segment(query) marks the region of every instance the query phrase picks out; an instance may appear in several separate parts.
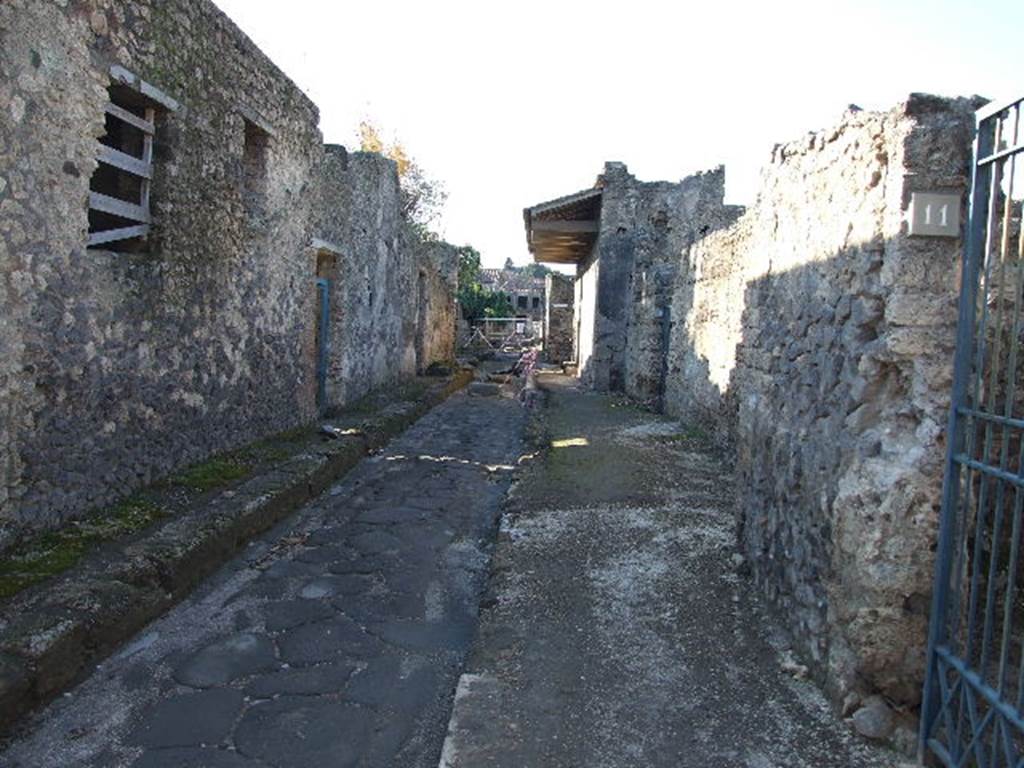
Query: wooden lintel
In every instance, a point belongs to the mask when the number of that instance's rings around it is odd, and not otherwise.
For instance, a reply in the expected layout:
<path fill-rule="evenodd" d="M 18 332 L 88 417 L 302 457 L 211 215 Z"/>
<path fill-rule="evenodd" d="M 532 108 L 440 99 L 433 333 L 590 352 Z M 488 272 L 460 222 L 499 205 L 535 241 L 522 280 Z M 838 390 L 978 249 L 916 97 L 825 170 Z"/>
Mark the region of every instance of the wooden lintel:
<path fill-rule="evenodd" d="M 243 118 L 251 123 L 271 137 L 275 137 L 275 131 L 268 121 L 263 118 L 258 112 L 244 104 L 238 104 L 238 110 Z"/>
<path fill-rule="evenodd" d="M 598 222 L 593 220 L 531 220 L 531 229 L 536 232 L 569 233 L 598 233 Z"/>
<path fill-rule="evenodd" d="M 152 165 L 143 160 L 100 143 L 97 159 L 102 162 L 139 177 L 149 180 L 152 176 Z"/>
<path fill-rule="evenodd" d="M 177 111 L 181 105 L 174 99 L 155 86 L 143 80 L 123 67 L 114 64 L 110 69 L 110 75 L 117 82 L 129 86 L 150 100 L 170 111 Z"/>
<path fill-rule="evenodd" d="M 149 231 L 149 225 L 144 224 L 134 226 L 96 232 L 90 234 L 88 238 L 88 246 L 92 246 L 99 245 L 120 240 L 146 236 Z"/>
<path fill-rule="evenodd" d="M 313 249 L 317 251 L 329 253 L 342 258 L 344 254 L 340 246 L 321 238 L 313 237 L 310 244 Z"/>
<path fill-rule="evenodd" d="M 149 211 L 142 206 L 97 192 L 90 192 L 89 199 L 89 207 L 92 209 L 142 223 L 149 223 L 151 219 Z"/>

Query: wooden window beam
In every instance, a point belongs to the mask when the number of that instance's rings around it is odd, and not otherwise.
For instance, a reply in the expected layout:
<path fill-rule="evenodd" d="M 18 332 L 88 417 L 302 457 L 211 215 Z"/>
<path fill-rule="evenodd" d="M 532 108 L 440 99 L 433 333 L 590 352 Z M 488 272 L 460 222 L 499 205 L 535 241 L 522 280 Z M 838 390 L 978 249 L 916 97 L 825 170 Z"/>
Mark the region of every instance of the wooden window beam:
<path fill-rule="evenodd" d="M 149 135 L 155 134 L 155 127 L 154 123 L 135 114 L 130 111 L 110 102 L 104 105 L 105 112 L 128 124 L 134 126 Z"/>
<path fill-rule="evenodd" d="M 152 168 L 151 163 L 105 145 L 99 144 L 98 160 L 128 173 L 149 180 L 152 176 Z"/>
<path fill-rule="evenodd" d="M 141 223 L 151 223 L 150 212 L 142 206 L 97 192 L 90 192 L 89 199 L 89 207 L 95 210 L 114 215 Z"/>
<path fill-rule="evenodd" d="M 172 112 L 178 111 L 180 107 L 178 102 L 158 88 L 140 78 L 119 65 L 113 65 L 110 70 L 110 74 L 113 80 L 130 87 L 157 104 Z"/>
<path fill-rule="evenodd" d="M 150 229 L 148 224 L 141 224 L 128 227 L 121 228 L 96 232 L 90 234 L 88 240 L 88 245 L 93 246 L 126 239 L 146 236 Z"/>

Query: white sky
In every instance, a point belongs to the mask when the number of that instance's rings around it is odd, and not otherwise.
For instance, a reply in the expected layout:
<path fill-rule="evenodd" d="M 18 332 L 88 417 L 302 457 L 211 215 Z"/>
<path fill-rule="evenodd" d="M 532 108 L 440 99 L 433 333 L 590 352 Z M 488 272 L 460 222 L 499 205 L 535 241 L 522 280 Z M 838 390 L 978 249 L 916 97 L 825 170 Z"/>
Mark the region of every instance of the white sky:
<path fill-rule="evenodd" d="M 678 179 L 695 171 L 726 164 L 727 202 L 750 203 L 771 146 L 833 123 L 850 102 L 868 109 L 888 108 L 913 91 L 1010 99 L 1024 87 L 1020 41 L 1024 28 L 1024 4 L 997 1 L 893 0 L 740 3 L 723 0 L 697 3 L 623 0 L 481 2 L 377 0 L 355 3 L 310 0 L 214 0 L 320 106 L 324 140 L 356 148 L 356 124 L 367 116 L 401 142 L 429 173 L 443 181 L 450 195 L 441 228 L 447 240 L 477 246 L 487 266 L 529 261 L 521 219 L 523 207 L 591 186 L 606 160 L 623 160 L 641 180 Z"/>

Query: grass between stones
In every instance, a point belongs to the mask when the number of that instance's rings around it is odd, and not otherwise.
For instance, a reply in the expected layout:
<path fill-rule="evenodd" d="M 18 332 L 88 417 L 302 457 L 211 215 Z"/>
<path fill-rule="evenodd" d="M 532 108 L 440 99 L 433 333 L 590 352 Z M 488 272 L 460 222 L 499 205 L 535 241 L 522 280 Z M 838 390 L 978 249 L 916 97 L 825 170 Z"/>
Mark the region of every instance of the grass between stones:
<path fill-rule="evenodd" d="M 60 530 L 49 532 L 35 538 L 0 560 L 0 599 L 10 597 L 29 586 L 66 570 L 78 562 L 84 553 L 94 545 L 139 531 L 166 515 L 162 509 L 146 499 L 132 497 L 110 507 L 102 509 L 83 519 L 72 521 Z"/>
<path fill-rule="evenodd" d="M 230 485 L 251 476 L 257 469 L 284 461 L 300 449 L 312 432 L 309 426 L 287 431 L 192 466 L 168 479 L 113 505 L 96 510 L 85 517 L 68 522 L 60 529 L 43 533 L 23 541 L 19 545 L 0 555 L 0 600 L 10 598 L 28 587 L 61 573 L 76 565 L 86 553 L 96 545 L 134 534 L 187 506 L 201 495 Z"/>
<path fill-rule="evenodd" d="M 170 482 L 201 492 L 207 492 L 232 482 L 243 478 L 249 475 L 252 469 L 251 465 L 239 460 L 239 456 L 231 456 L 214 458 L 202 463 L 193 466 L 172 478 Z"/>
<path fill-rule="evenodd" d="M 135 534 L 166 517 L 173 517 L 197 502 L 206 494 L 235 485 L 261 471 L 269 469 L 308 448 L 316 433 L 315 426 L 306 425 L 273 435 L 191 466 L 166 479 L 140 491 L 121 502 L 96 510 L 82 518 L 65 523 L 61 528 L 26 538 L 0 554 L 0 600 L 6 600 L 33 585 L 64 572 L 75 565 L 96 545 Z M 358 420 L 379 412 L 396 403 L 422 400 L 432 385 L 422 378 L 402 381 L 370 393 L 355 403 L 338 411 L 346 418 Z"/>

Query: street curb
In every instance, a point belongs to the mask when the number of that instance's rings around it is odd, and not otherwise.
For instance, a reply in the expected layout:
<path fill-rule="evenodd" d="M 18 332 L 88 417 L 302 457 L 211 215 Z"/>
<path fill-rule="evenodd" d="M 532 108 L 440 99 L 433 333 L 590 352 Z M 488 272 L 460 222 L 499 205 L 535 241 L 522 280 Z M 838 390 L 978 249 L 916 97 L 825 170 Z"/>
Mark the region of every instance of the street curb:
<path fill-rule="evenodd" d="M 265 531 L 323 492 L 365 457 L 381 447 L 473 379 L 472 371 L 458 370 L 445 385 L 432 388 L 423 397 L 403 408 L 368 418 L 363 429 L 294 456 L 274 468 L 216 496 L 184 514 L 159 523 L 133 539 L 102 545 L 62 575 L 24 590 L 0 609 L 0 735 L 7 735 L 20 719 L 87 675 L 91 668 L 152 620 L 166 612 L 257 535 Z"/>

